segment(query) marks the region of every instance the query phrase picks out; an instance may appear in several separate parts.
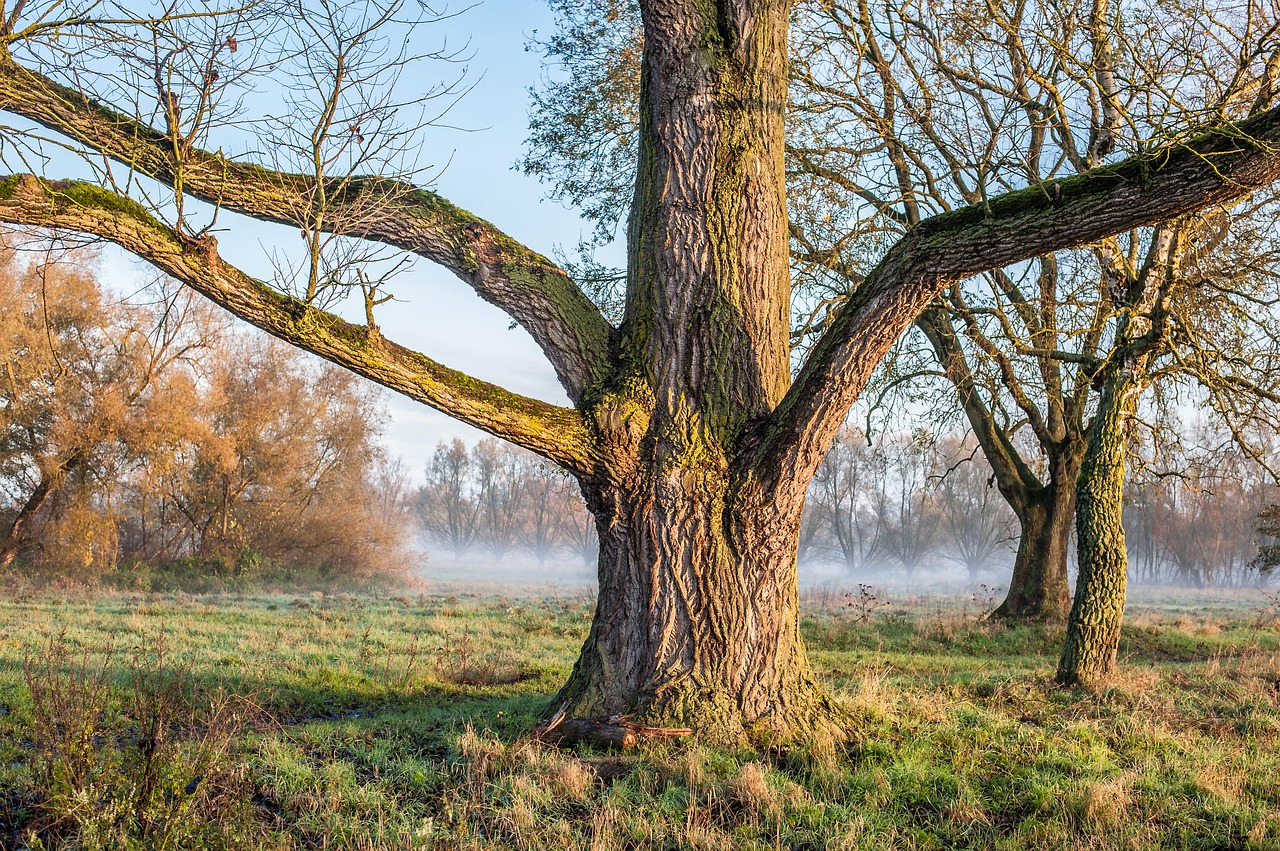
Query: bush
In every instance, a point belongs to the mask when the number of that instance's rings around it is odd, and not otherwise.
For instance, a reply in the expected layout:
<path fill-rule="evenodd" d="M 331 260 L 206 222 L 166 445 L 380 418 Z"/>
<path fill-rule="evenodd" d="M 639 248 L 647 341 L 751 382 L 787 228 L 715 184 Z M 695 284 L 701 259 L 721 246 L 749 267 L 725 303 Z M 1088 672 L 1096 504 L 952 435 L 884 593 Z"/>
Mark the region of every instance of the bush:
<path fill-rule="evenodd" d="M 30 702 L 33 748 L 28 767 L 31 820 L 17 828 L 27 847 L 38 849 L 72 843 L 80 848 L 128 848 L 237 847 L 251 839 L 257 818 L 249 811 L 252 792 L 247 775 L 248 761 L 239 744 L 247 727 L 263 718 L 252 700 L 200 685 L 185 664 L 172 662 L 161 641 L 123 656 L 112 649 L 98 657 L 73 650 L 65 635 L 57 635 L 24 662 L 24 676 Z"/>

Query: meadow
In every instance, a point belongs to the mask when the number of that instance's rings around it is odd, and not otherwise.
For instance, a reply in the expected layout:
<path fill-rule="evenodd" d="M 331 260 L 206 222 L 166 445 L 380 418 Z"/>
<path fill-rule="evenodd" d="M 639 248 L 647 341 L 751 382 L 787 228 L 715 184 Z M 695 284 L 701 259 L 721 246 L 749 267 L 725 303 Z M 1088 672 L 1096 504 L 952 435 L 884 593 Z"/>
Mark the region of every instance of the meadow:
<path fill-rule="evenodd" d="M 312 848 L 335 849 L 496 848 L 880 849 L 885 848 L 1280 848 L 1280 601 L 1255 590 L 1214 601 L 1183 594 L 1141 598 L 1132 603 L 1121 649 L 1122 676 L 1104 690 L 1061 690 L 1050 684 L 1061 634 L 1052 628 L 996 624 L 980 618 L 987 600 L 846 594 L 829 589 L 808 594 L 803 625 L 814 665 L 855 717 L 852 742 L 837 751 L 793 748 L 723 750 L 688 741 L 649 744 L 627 753 L 558 750 L 529 739 L 528 732 L 569 670 L 590 621 L 588 593 L 245 596 L 34 594 L 0 599 L 0 848 Z"/>

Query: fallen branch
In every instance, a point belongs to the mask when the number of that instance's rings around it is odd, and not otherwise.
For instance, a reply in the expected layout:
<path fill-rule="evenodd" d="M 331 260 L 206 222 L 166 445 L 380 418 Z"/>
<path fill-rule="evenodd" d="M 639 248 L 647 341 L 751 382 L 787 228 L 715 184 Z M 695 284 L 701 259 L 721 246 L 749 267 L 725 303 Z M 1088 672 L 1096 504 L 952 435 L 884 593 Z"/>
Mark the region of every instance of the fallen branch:
<path fill-rule="evenodd" d="M 564 718 L 568 705 L 563 705 L 553 716 L 534 730 L 534 739 L 561 746 L 583 743 L 608 749 L 627 750 L 635 747 L 641 739 L 676 739 L 692 735 L 692 729 L 650 727 L 636 723 L 627 716 L 616 715 L 596 718 Z"/>

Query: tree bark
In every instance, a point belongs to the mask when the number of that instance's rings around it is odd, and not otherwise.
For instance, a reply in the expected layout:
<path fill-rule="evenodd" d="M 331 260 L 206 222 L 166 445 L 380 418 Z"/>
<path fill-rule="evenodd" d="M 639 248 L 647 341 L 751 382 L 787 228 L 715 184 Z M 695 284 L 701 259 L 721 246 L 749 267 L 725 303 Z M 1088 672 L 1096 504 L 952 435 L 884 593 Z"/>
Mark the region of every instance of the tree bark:
<path fill-rule="evenodd" d="M 1076 459 L 1057 457 L 1050 462 L 1049 483 L 1025 493 L 1015 510 L 1020 526 L 1019 544 L 1008 591 L 1004 600 L 991 616 L 998 618 L 1028 620 L 1062 621 L 1066 617 L 1070 599 L 1067 565 L 1072 520 L 1076 509 L 1076 483 L 1081 463 Z"/>
<path fill-rule="evenodd" d="M 971 370 L 945 305 L 937 302 L 921 314 L 916 323 L 928 339 L 947 378 L 956 389 L 966 417 L 993 472 L 997 487 L 1019 521 L 1019 544 L 1006 598 L 991 616 L 1004 619 L 1061 621 L 1066 617 L 1070 599 L 1067 564 L 1071 527 L 1075 506 L 1075 488 L 1083 445 L 1079 411 L 1084 402 L 1062 392 L 1055 364 L 1042 363 L 1050 414 L 1035 432 L 1049 463 L 1047 483 L 1042 481 L 1022 457 L 1009 434 L 980 395 L 980 386 Z"/>
<path fill-rule="evenodd" d="M 1122 517 L 1126 441 L 1142 385 L 1125 369 L 1106 383 L 1090 432 L 1090 439 L 1079 478 L 1076 519 L 1079 575 L 1056 679 L 1061 685 L 1090 685 L 1102 682 L 1114 672 L 1126 598 L 1128 561 Z"/>
<path fill-rule="evenodd" d="M 584 488 L 600 531 L 599 594 L 593 625 L 572 675 L 550 707 L 567 706 L 567 716 L 588 717 L 635 714 L 650 726 L 691 726 L 702 737 L 720 741 L 840 740 L 846 735 L 843 712 L 820 686 L 809 664 L 799 630 L 796 558 L 800 513 L 789 508 L 780 509 L 762 491 L 733 487 L 724 477 L 686 472 L 653 480 L 645 477 L 632 488 Z"/>
<path fill-rule="evenodd" d="M 1079 477 L 1077 503 L 1078 574 L 1076 591 L 1055 680 L 1064 685 L 1092 685 L 1102 682 L 1114 672 L 1126 598 L 1128 559 L 1123 522 L 1123 493 L 1128 439 L 1141 394 L 1151 381 L 1150 366 L 1171 332 L 1166 302 L 1177 279 L 1185 228 L 1177 222 L 1160 224 L 1153 236 L 1142 268 L 1133 273 L 1118 249 L 1104 244 L 1099 251 L 1110 272 L 1114 302 L 1122 312 L 1116 333 L 1116 348 L 1101 374 L 1104 379 L 1097 409 L 1089 429 L 1088 442 Z"/>

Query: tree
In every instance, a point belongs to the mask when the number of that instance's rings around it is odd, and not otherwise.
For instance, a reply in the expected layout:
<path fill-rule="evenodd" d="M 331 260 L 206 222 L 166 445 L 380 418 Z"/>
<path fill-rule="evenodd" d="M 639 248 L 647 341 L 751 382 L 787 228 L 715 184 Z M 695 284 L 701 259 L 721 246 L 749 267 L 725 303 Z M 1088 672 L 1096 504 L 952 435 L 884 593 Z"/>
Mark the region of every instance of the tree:
<path fill-rule="evenodd" d="M 251 553 L 290 567 L 299 566 L 349 577 L 402 574 L 407 566 L 402 544 L 404 524 L 378 480 L 385 455 L 378 442 L 383 415 L 378 392 L 346 371 L 307 359 L 280 342 L 253 335 L 223 333 L 197 365 L 198 385 L 180 425 L 151 447 L 149 462 L 137 466 L 137 516 L 147 520 L 173 554 L 191 554 L 210 561 Z M 146 558 L 146 550 L 140 546 L 134 555 Z"/>
<path fill-rule="evenodd" d="M 1257 458 L 1261 457 L 1244 434 L 1249 421 L 1266 422 L 1270 417 L 1256 409 L 1259 402 L 1273 403 L 1278 399 L 1269 370 L 1247 369 L 1275 360 L 1275 321 L 1270 311 L 1257 311 L 1257 305 L 1273 299 L 1275 272 L 1247 260 L 1242 266 L 1253 274 L 1230 273 L 1231 253 L 1213 250 L 1231 242 L 1240 222 L 1220 213 L 1203 216 L 1187 216 L 1158 224 L 1144 245 L 1134 237 L 1125 251 L 1116 240 L 1105 240 L 1097 247 L 1116 319 L 1108 352 L 1095 365 L 1095 382 L 1100 390 L 1077 485 L 1078 579 L 1056 680 L 1064 684 L 1101 682 L 1114 670 L 1126 596 L 1129 556 L 1123 521 L 1123 492 L 1131 441 L 1142 394 L 1158 380 L 1172 376 L 1196 380 L 1237 444 Z M 1228 87 L 1223 97 L 1238 101 L 1240 93 Z M 1268 237 L 1253 244 L 1260 249 L 1272 242 Z M 1199 321 L 1201 313 L 1214 317 L 1209 323 Z M 1265 346 L 1248 339 L 1259 337 Z"/>
<path fill-rule="evenodd" d="M 909 582 L 932 551 L 941 529 L 941 522 L 931 484 L 936 478 L 936 446 L 933 436 L 923 429 L 911 432 L 889 435 L 882 439 L 887 460 L 887 477 L 877 505 L 883 525 L 884 549 L 904 567 Z"/>
<path fill-rule="evenodd" d="M 347 577 L 403 572 L 402 519 L 375 479 L 383 454 L 376 442 L 381 417 L 378 395 L 346 370 L 303 360 L 304 354 L 277 342 L 230 332 L 211 306 L 170 282 L 160 281 L 125 300 L 99 286 L 91 254 L 55 251 L 29 242 L 6 245 L 0 284 L 0 327 L 6 380 L 0 394 L 0 486 L 8 511 L 0 544 L 0 559 L 77 580 L 122 564 L 197 556 L 209 562 L 251 552 L 284 565 L 331 570 Z"/>
<path fill-rule="evenodd" d="M 565 539 L 566 525 L 571 522 L 573 513 L 581 513 L 582 509 L 576 498 L 565 499 L 565 492 L 570 483 L 560 471 L 541 462 L 539 458 L 528 453 L 521 453 L 521 463 L 527 490 L 525 537 L 524 545 L 537 559 L 539 566 L 544 566 Z"/>
<path fill-rule="evenodd" d="M 839 432 L 815 474 L 811 483 L 808 501 L 813 507 L 815 522 L 820 521 L 835 542 L 847 570 L 871 566 L 884 547 L 884 518 L 871 498 L 876 485 L 887 486 L 888 469 L 887 460 L 860 430 L 846 427 Z"/>
<path fill-rule="evenodd" d="M 247 276 L 220 256 L 210 233 L 170 208 L 147 209 L 104 169 L 97 182 L 14 176 L 0 185 L 0 220 L 91 233 L 113 240 L 267 331 L 556 462 L 577 477 L 600 535 L 599 594 L 593 625 L 573 672 L 554 703 L 573 716 L 636 712 L 653 723 L 691 723 L 708 739 L 844 737 L 839 708 L 813 677 L 799 632 L 795 550 L 806 486 L 876 364 L 937 293 L 973 275 L 1240 197 L 1280 176 L 1280 111 L 1205 127 L 1200 133 L 1072 178 L 1047 180 L 920 222 L 884 251 L 792 372 L 785 160 L 789 5 L 784 2 L 645 0 L 637 175 L 629 220 L 626 305 L 615 327 L 563 271 L 482 220 L 389 174 L 361 177 L 299 162 L 289 173 L 219 151 L 212 134 L 224 125 L 202 107 L 221 80 L 243 72 L 231 47 L 255 38 L 244 15 L 134 23 L 91 20 L 32 23 L 22 14 L 3 31 L 9 53 L 0 69 L 0 105 L 189 197 L 259 218 L 322 231 L 316 208 L 360 211 L 357 237 L 421 254 L 450 269 L 528 330 L 556 369 L 573 409 L 532 400 L 466 376 L 383 338 L 372 318 L 379 290 L 360 277 L 332 279 L 365 296 L 366 324 L 356 326 L 327 311 L 305 289 L 291 295 Z M 163 83 L 136 105 L 111 98 L 110 76 L 88 56 L 107 43 L 111 59 Z M 362 129 L 321 117 L 320 129 L 349 140 Z M 180 28 L 176 47 L 159 52 L 150 47 Z M 350 41 L 346 30 L 326 35 L 334 44 Z"/>
<path fill-rule="evenodd" d="M 462 559 L 477 537 L 480 503 L 475 494 L 474 461 L 462 440 L 454 439 L 450 444 L 439 443 L 425 469 L 425 483 L 419 490 L 416 502 L 417 517 L 420 528 L 432 539 L 452 548 L 455 558 Z"/>
<path fill-rule="evenodd" d="M 1008 547 L 1014 536 L 1013 518 L 994 487 L 994 473 L 978 459 L 976 441 L 951 439 L 940 442 L 942 468 L 935 486 L 937 504 L 950 557 L 966 568 L 970 585 L 976 585 L 979 573 L 990 565 L 997 555 Z"/>
<path fill-rule="evenodd" d="M 472 452 L 472 460 L 478 486 L 477 495 L 479 507 L 479 535 L 497 562 L 501 562 L 507 553 L 514 549 L 523 530 L 527 505 L 529 484 L 526 469 L 517 451 L 489 437 L 478 442 Z"/>
<path fill-rule="evenodd" d="M 9 566 L 34 543 L 33 532 L 42 511 L 67 483 L 78 482 L 95 491 L 93 482 L 111 482 L 114 470 L 169 432 L 173 367 L 207 344 L 208 328 L 186 295 L 168 292 L 151 308 L 129 307 L 102 293 L 94 276 L 92 256 L 29 243 L 11 237 L 0 249 L 0 347 L 4 380 L 0 384 L 0 491 L 14 507 L 0 527 L 0 568 Z M 80 534 L 82 548 L 93 548 L 92 535 Z"/>

